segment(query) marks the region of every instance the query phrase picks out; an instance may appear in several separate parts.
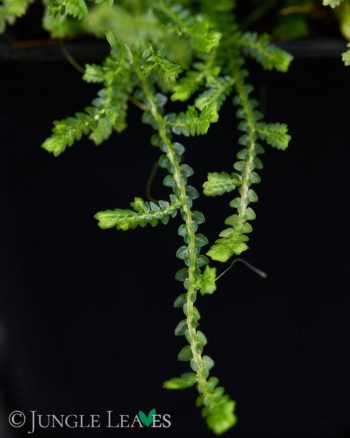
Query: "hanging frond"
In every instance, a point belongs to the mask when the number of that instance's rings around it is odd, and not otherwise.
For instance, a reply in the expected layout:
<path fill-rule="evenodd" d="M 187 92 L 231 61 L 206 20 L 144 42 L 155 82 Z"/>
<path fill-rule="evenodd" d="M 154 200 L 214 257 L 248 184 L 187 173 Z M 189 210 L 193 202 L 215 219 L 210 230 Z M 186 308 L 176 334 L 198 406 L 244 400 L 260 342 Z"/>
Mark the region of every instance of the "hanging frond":
<path fill-rule="evenodd" d="M 243 67 L 243 60 L 234 63 L 233 70 L 233 76 L 235 81 L 236 95 L 234 99 L 235 105 L 239 107 L 237 117 L 242 120 L 238 127 L 243 133 L 239 140 L 239 144 L 244 147 L 237 154 L 237 160 L 233 167 L 238 173 L 239 196 L 231 201 L 230 206 L 235 209 L 236 213 L 227 218 L 225 222 L 229 227 L 221 232 L 218 239 L 207 254 L 215 261 L 226 262 L 234 255 L 239 255 L 248 249 L 247 243 L 249 239 L 248 234 L 252 232 L 252 227 L 250 223 L 256 216 L 250 205 L 259 199 L 252 186 L 260 182 L 260 177 L 256 171 L 262 169 L 263 165 L 259 157 L 264 151 L 258 140 L 262 139 L 272 146 L 284 150 L 288 145 L 290 137 L 287 133 L 287 125 L 279 124 L 266 124 L 261 122 L 262 115 L 257 109 L 258 103 L 250 96 L 254 88 L 244 82 L 248 73 Z M 208 195 L 208 186 L 210 189 L 210 178 L 204 186 Z"/>
<path fill-rule="evenodd" d="M 185 149 L 175 136 L 198 136 L 206 134 L 212 123 L 218 122 L 223 104 L 233 92 L 241 134 L 239 141 L 240 149 L 231 172 L 211 172 L 203 186 L 205 196 L 219 196 L 234 192 L 234 198 L 229 205 L 235 210 L 226 220 L 227 227 L 207 253 L 214 260 L 224 262 L 246 250 L 255 214 L 251 205 L 259 200 L 253 188 L 261 180 L 257 172 L 263 167 L 259 157 L 265 151 L 259 143 L 264 142 L 277 149 L 286 150 L 290 139 L 286 125 L 277 123 L 264 123 L 256 101 L 251 96 L 253 89 L 246 81 L 247 72 L 244 66 L 244 59 L 251 56 L 267 70 L 287 71 L 292 57 L 270 43 L 268 37 L 242 31 L 235 15 L 236 0 L 121 0 L 113 4 L 113 0 L 43 0 L 45 8 L 44 26 L 54 37 L 63 38 L 78 35 L 94 36 L 109 43 L 111 51 L 102 64 L 86 64 L 83 78 L 87 83 L 98 84 L 98 95 L 87 108 L 71 117 L 54 122 L 51 136 L 42 144 L 45 149 L 57 156 L 85 135 L 97 145 L 108 139 L 113 131 L 121 132 L 126 126 L 126 116 L 129 100 L 142 111 L 141 121 L 152 128 L 151 144 L 159 150 L 159 167 L 167 172 L 162 183 L 169 192 L 169 201 L 150 202 L 136 197 L 130 208 L 100 211 L 94 215 L 101 229 L 129 230 L 150 225 L 165 224 L 180 212 L 178 234 L 182 242 L 175 255 L 183 264 L 174 278 L 182 284 L 183 289 L 173 305 L 182 310 L 182 316 L 175 329 L 175 335 L 181 337 L 183 343 L 178 355 L 179 362 L 188 362 L 189 371 L 165 382 L 163 387 L 173 390 L 195 387 L 198 393 L 197 404 L 210 430 L 220 436 L 236 424 L 235 403 L 213 375 L 214 360 L 206 354 L 207 338 L 198 326 L 201 316 L 197 307 L 197 298 L 215 293 L 218 278 L 215 267 L 209 265 L 209 259 L 203 252 L 210 242 L 198 229 L 205 220 L 204 215 L 193 207 L 199 193 L 188 181 L 195 171 L 183 161 Z M 0 26 L 23 14 L 28 4 L 29 0 L 0 0 Z M 171 110 L 166 109 L 170 98 L 183 104 L 171 104 Z M 350 65 L 350 55 L 344 53 L 344 61 Z M 334 5 L 341 0 L 327 0 Z M 218 146 L 213 143 L 214 153 Z"/>
<path fill-rule="evenodd" d="M 244 54 L 249 55 L 262 65 L 264 69 L 269 70 L 274 69 L 281 72 L 286 72 L 293 58 L 289 53 L 277 47 L 270 43 L 270 39 L 267 34 L 259 35 L 255 33 L 247 32 L 242 34 L 238 40 L 238 45 Z"/>
<path fill-rule="evenodd" d="M 93 100 L 91 105 L 86 108 L 83 112 L 76 113 L 74 117 L 70 117 L 55 122 L 52 130 L 52 134 L 43 144 L 43 148 L 57 156 L 61 154 L 67 147 L 71 146 L 84 135 L 89 135 L 89 137 L 97 146 L 109 137 L 114 130 L 121 132 L 126 126 L 125 120 L 129 95 L 132 89 L 132 82 L 131 78 L 130 65 L 123 50 L 114 50 L 106 59 L 102 66 L 88 65 L 84 75 L 84 79 L 89 82 L 102 82 L 105 87 L 98 92 L 97 98 Z"/>

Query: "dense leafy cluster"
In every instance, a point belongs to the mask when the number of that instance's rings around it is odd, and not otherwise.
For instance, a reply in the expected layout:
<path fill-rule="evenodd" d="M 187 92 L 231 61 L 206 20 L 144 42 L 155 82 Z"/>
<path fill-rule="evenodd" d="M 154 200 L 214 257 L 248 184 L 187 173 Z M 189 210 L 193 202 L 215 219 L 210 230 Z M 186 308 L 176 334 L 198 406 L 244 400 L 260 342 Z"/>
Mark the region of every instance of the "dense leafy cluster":
<path fill-rule="evenodd" d="M 136 197 L 129 208 L 100 211 L 95 216 L 101 229 L 129 230 L 148 225 L 167 224 L 170 218 L 180 217 L 178 233 L 183 242 L 175 254 L 182 264 L 175 277 L 183 285 L 183 292 L 176 298 L 174 306 L 182 311 L 182 317 L 175 329 L 175 334 L 183 340 L 178 356 L 179 361 L 188 363 L 189 370 L 165 382 L 163 387 L 174 390 L 196 387 L 198 392 L 197 403 L 210 429 L 219 436 L 236 424 L 235 403 L 212 373 L 214 361 L 207 353 L 207 337 L 199 328 L 200 314 L 197 301 L 199 295 L 212 295 L 217 289 L 217 268 L 211 265 L 214 261 L 223 263 L 247 250 L 249 238 L 256 215 L 253 206 L 258 200 L 256 189 L 263 166 L 261 159 L 264 149 L 263 144 L 284 151 L 290 142 L 287 125 L 265 121 L 254 95 L 254 89 L 248 80 L 249 73 L 245 63 L 246 58 L 252 58 L 266 70 L 287 71 L 292 59 L 290 55 L 271 43 L 268 36 L 242 30 L 235 16 L 235 2 L 231 0 L 181 0 L 108 1 L 98 0 L 44 0 L 46 8 L 44 24 L 53 36 L 70 36 L 83 33 L 106 39 L 110 48 L 110 53 L 103 63 L 85 65 L 83 80 L 100 86 L 97 96 L 88 107 L 71 116 L 55 122 L 50 136 L 43 142 L 43 147 L 57 157 L 85 135 L 96 144 L 101 144 L 115 132 L 120 132 L 127 127 L 127 110 L 130 103 L 140 108 L 143 122 L 151 128 L 151 145 L 159 149 L 159 166 L 165 173 L 163 184 L 169 191 L 169 200 L 149 201 Z M 189 137 L 206 135 L 212 123 L 219 123 L 222 106 L 225 102 L 233 104 L 240 134 L 238 145 L 232 144 L 232 149 L 237 159 L 223 169 L 212 169 L 203 185 L 204 195 L 211 197 L 233 194 L 230 204 L 233 213 L 225 220 L 226 227 L 210 248 L 208 240 L 198 229 L 205 221 L 204 214 L 193 207 L 200 194 L 188 181 L 195 171 L 184 161 L 185 146 L 181 137 L 190 145 Z M 1 20 L 10 22 L 25 11 L 28 1 L 20 0 L 3 0 Z M 349 52 L 343 56 L 346 63 L 350 64 Z M 169 111 L 169 99 L 177 104 Z M 331 6 L 336 6 L 340 1 L 328 1 Z M 228 132 L 227 143 L 235 136 Z"/>

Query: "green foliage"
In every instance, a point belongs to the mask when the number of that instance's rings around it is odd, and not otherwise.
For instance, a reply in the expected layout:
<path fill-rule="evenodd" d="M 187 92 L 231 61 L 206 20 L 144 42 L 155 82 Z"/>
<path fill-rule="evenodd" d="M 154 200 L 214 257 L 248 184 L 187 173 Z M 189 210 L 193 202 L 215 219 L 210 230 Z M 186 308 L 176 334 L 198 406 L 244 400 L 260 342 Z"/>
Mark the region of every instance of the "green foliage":
<path fill-rule="evenodd" d="M 215 25 L 218 30 L 223 33 L 230 32 L 234 32 L 237 28 L 235 21 L 235 18 L 233 14 L 236 5 L 236 1 L 232 0 L 216 0 L 215 2 L 211 0 L 203 0 L 200 2 L 201 12 L 210 18 Z"/>
<path fill-rule="evenodd" d="M 204 107 L 202 111 L 198 112 L 194 106 L 189 106 L 186 112 L 174 113 L 169 114 L 167 117 L 168 126 L 172 129 L 173 133 L 186 136 L 186 137 L 191 136 L 205 135 L 208 131 L 211 124 L 217 122 L 219 117 L 215 105 L 209 105 Z"/>
<path fill-rule="evenodd" d="M 323 4 L 326 6 L 332 6 L 330 7 L 334 8 L 340 5 L 343 1 L 344 0 L 323 0 Z"/>
<path fill-rule="evenodd" d="M 171 195 L 171 201 L 146 202 L 140 198 L 135 198 L 133 203 L 130 203 L 134 210 L 122 209 L 109 210 L 98 212 L 95 216 L 101 229 L 105 229 L 116 228 L 125 231 L 130 229 L 134 229 L 138 227 L 145 227 L 148 223 L 154 227 L 161 221 L 164 225 L 168 223 L 170 217 L 175 217 L 180 204 L 174 195 Z"/>
<path fill-rule="evenodd" d="M 66 148 L 71 146 L 84 135 L 89 135 L 89 137 L 97 146 L 110 137 L 114 128 L 117 132 L 121 132 L 126 126 L 126 120 L 127 104 L 132 87 L 132 83 L 130 75 L 130 66 L 125 52 L 121 46 L 119 50 L 114 49 L 102 66 L 88 65 L 83 78 L 88 82 L 104 83 L 104 87 L 98 93 L 97 98 L 93 100 L 91 105 L 75 115 L 62 120 L 56 121 L 52 130 L 52 135 L 42 145 L 44 149 L 56 156 L 60 155 Z"/>
<path fill-rule="evenodd" d="M 212 77 L 207 81 L 208 85 L 207 89 L 196 99 L 195 103 L 196 107 L 202 110 L 208 107 L 212 107 L 216 109 L 216 112 L 220 110 L 225 100 L 230 93 L 234 82 L 232 78 L 228 76 L 224 77 Z"/>
<path fill-rule="evenodd" d="M 12 24 L 15 22 L 16 18 L 20 17 L 25 14 L 30 3 L 32 3 L 32 0 L 2 0 L 0 3 L 0 34 L 4 32 L 7 24 Z"/>
<path fill-rule="evenodd" d="M 144 62 L 142 66 L 142 69 L 145 74 L 148 75 L 153 72 L 155 72 L 164 80 L 166 84 L 171 85 L 175 82 L 182 70 L 180 66 L 173 63 L 158 53 L 155 53 L 151 48 L 146 50 L 145 50 L 142 56 Z"/>
<path fill-rule="evenodd" d="M 236 94 L 233 102 L 239 107 L 236 118 L 241 119 L 239 128 L 243 133 L 238 142 L 243 147 L 237 154 L 237 160 L 234 164 L 234 169 L 238 172 L 239 190 L 239 195 L 231 201 L 230 206 L 237 211 L 226 219 L 225 224 L 229 226 L 220 233 L 219 238 L 206 254 L 218 262 L 227 262 L 234 254 L 238 256 L 248 249 L 249 234 L 253 231 L 251 223 L 256 217 L 255 213 L 249 204 L 257 202 L 258 198 L 252 186 L 260 182 L 260 178 L 256 170 L 262 169 L 263 165 L 259 157 L 264 151 L 263 147 L 258 143 L 259 139 L 264 140 L 273 147 L 284 150 L 288 145 L 290 137 L 287 133 L 287 126 L 283 124 L 266 124 L 261 122 L 262 115 L 257 109 L 257 102 L 250 95 L 254 88 L 246 83 L 245 79 L 248 73 L 243 67 L 243 61 L 239 60 L 233 67 L 233 76 L 235 80 Z M 210 187 L 212 177 L 204 185 L 205 192 L 208 196 L 208 186 Z"/>
<path fill-rule="evenodd" d="M 274 27 L 273 35 L 276 39 L 281 40 L 296 40 L 302 38 L 306 38 L 309 33 L 309 27 L 306 13 L 294 13 L 292 14 L 281 15 L 275 28 Z"/>
<path fill-rule="evenodd" d="M 195 373 L 191 372 L 193 373 L 184 373 L 179 377 L 170 379 L 170 380 L 164 382 L 163 386 L 165 389 L 172 390 L 180 390 L 189 388 L 195 385 L 196 383 L 196 377 Z"/>
<path fill-rule="evenodd" d="M 214 31 L 210 29 L 210 22 L 203 16 L 190 14 L 190 11 L 182 7 L 179 3 L 175 3 L 172 5 L 164 0 L 154 0 L 152 2 L 155 10 L 159 12 L 161 17 L 169 29 L 176 33 L 177 35 L 186 37 L 195 51 L 209 53 L 212 49 L 218 45 L 221 37 L 220 33 Z"/>
<path fill-rule="evenodd" d="M 262 123 L 257 123 L 257 129 L 258 137 L 265 142 L 271 146 L 281 150 L 286 150 L 292 137 L 288 133 L 288 125 L 279 123 L 270 124 Z"/>
<path fill-rule="evenodd" d="M 264 69 L 268 70 L 272 70 L 274 69 L 281 72 L 285 72 L 287 71 L 292 60 L 292 56 L 283 50 L 276 47 L 270 43 L 269 36 L 265 34 L 259 35 L 254 33 L 246 32 L 241 37 L 239 40 L 239 45 L 243 52 L 244 53 L 252 57 L 263 66 Z"/>
<path fill-rule="evenodd" d="M 205 62 L 195 62 L 190 70 L 177 82 L 173 88 L 172 100 L 177 101 L 184 101 L 188 100 L 191 96 L 199 90 L 203 84 L 209 82 L 212 78 L 217 76 L 220 72 L 220 67 L 214 65 L 214 56 L 212 55 L 207 58 Z"/>
<path fill-rule="evenodd" d="M 47 5 L 49 14 L 53 16 L 70 16 L 79 20 L 83 20 L 87 18 L 89 14 L 88 3 L 84 0 L 46 0 Z M 113 4 L 113 0 L 96 0 L 93 2 L 97 4 L 108 3 L 111 7 Z"/>
<path fill-rule="evenodd" d="M 343 52 L 342 58 L 346 66 L 350 66 L 350 44 L 348 44 L 349 50 L 347 50 L 344 54 Z"/>
<path fill-rule="evenodd" d="M 240 183 L 239 177 L 235 173 L 229 174 L 225 172 L 214 172 L 208 174 L 208 180 L 203 184 L 204 192 L 205 196 L 219 196 L 232 191 L 237 187 Z"/>
<path fill-rule="evenodd" d="M 216 282 L 216 268 L 214 267 L 210 267 L 207 265 L 202 276 L 202 281 L 201 288 L 200 290 L 202 295 L 209 294 L 213 294 L 216 290 L 217 289 Z"/>
<path fill-rule="evenodd" d="M 49 13 L 53 15 L 53 16 L 58 15 L 64 15 L 66 14 L 78 19 L 83 19 L 87 17 L 88 13 L 88 9 L 86 4 L 84 0 L 65 0 L 61 1 L 51 0 L 49 2 Z"/>
<path fill-rule="evenodd" d="M 246 250 L 255 214 L 251 206 L 258 198 L 252 187 L 260 181 L 258 173 L 263 167 L 259 157 L 264 151 L 259 141 L 278 149 L 285 150 L 290 140 L 286 125 L 265 123 L 252 94 L 253 88 L 245 81 L 248 73 L 244 65 L 244 58 L 251 57 L 268 70 L 287 71 L 292 57 L 271 44 L 266 36 L 243 32 L 236 20 L 234 12 L 235 2 L 230 0 L 183 0 L 178 2 L 169 0 L 148 0 L 144 2 L 124 0 L 117 2 L 98 0 L 44 0 L 46 8 L 44 25 L 54 36 L 62 38 L 83 34 L 105 39 L 111 47 L 110 53 L 102 64 L 87 64 L 82 77 L 86 82 L 100 86 L 97 96 L 87 108 L 71 117 L 54 122 L 51 136 L 42 144 L 45 149 L 57 156 L 84 136 L 88 136 L 97 146 L 108 139 L 114 131 L 121 132 L 127 125 L 126 116 L 129 103 L 135 104 L 143 113 L 140 119 L 152 129 L 151 144 L 159 150 L 159 167 L 165 171 L 163 183 L 169 192 L 169 201 L 146 201 L 137 197 L 128 209 L 116 209 L 97 212 L 95 217 L 101 229 L 129 230 L 150 225 L 167 224 L 170 218 L 180 217 L 178 233 L 183 242 L 175 254 L 182 265 L 174 278 L 182 284 L 182 289 L 173 306 L 183 312 L 174 334 L 182 340 L 178 360 L 192 370 L 164 382 L 164 388 L 173 390 L 195 387 L 198 392 L 197 404 L 209 428 L 219 436 L 236 424 L 235 403 L 212 374 L 214 360 L 206 354 L 208 340 L 199 328 L 200 314 L 197 306 L 197 298 L 203 295 L 212 295 L 216 289 L 216 267 L 208 265 L 210 259 L 204 254 L 210 242 L 198 229 L 205 221 L 204 215 L 193 207 L 200 193 L 188 182 L 194 171 L 184 160 L 185 146 L 178 141 L 178 136 L 190 137 L 206 135 L 212 123 L 218 123 L 224 102 L 232 100 L 238 108 L 239 129 L 242 133 L 232 172 L 210 172 L 204 186 L 204 194 L 211 197 L 235 192 L 230 205 L 235 211 L 225 222 L 227 226 L 207 254 L 214 260 L 224 262 Z M 212 148 L 219 149 L 214 142 L 211 149 L 199 150 L 198 154 L 211 154 Z M 168 110 L 168 99 L 178 102 Z M 227 144 L 234 135 L 233 131 L 227 137 Z"/>

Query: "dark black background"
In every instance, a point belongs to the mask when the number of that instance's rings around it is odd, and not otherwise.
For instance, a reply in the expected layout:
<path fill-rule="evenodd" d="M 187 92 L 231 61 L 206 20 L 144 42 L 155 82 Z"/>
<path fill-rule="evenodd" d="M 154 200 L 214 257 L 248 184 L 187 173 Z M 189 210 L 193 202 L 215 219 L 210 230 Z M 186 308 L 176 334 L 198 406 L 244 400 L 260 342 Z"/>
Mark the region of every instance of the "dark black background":
<path fill-rule="evenodd" d="M 0 313 L 2 325 L 2 392 L 5 418 L 14 409 L 44 413 L 102 413 L 106 410 L 131 414 L 156 408 L 159 413 L 171 413 L 173 427 L 167 430 L 71 431 L 36 433 L 37 438 L 137 436 L 211 437 L 194 405 L 195 391 L 168 392 L 160 387 L 163 381 L 188 369 L 175 359 L 183 341 L 172 335 L 182 313 L 171 306 L 181 285 L 172 278 L 181 265 L 174 255 L 181 242 L 177 236 L 178 218 L 167 225 L 126 232 L 99 230 L 92 216 L 98 209 L 126 208 L 135 195 L 145 197 L 146 181 L 159 152 L 149 145 L 150 129 L 139 122 L 139 110 L 132 108 L 129 114 L 130 129 L 97 148 L 85 139 L 56 160 L 39 146 L 49 134 L 52 120 L 69 115 L 89 104 L 96 87 L 82 83 L 80 75 L 66 62 L 27 62 L 1 64 L 0 138 L 1 144 L 0 171 Z M 213 297 L 200 298 L 201 327 L 210 340 L 206 351 L 216 360 L 215 373 L 237 402 L 238 425 L 226 436 L 241 438 L 350 438 L 350 390 L 348 252 L 348 217 L 350 73 L 337 57 L 333 59 L 296 59 L 288 75 L 265 73 L 252 64 L 257 97 L 262 100 L 268 121 L 287 121 L 294 138 L 287 153 L 269 149 L 264 157 L 263 183 L 257 188 L 260 199 L 254 233 L 246 259 L 270 274 L 264 281 L 239 264 L 219 282 L 219 289 Z M 221 120 L 205 138 L 184 140 L 187 162 L 197 169 L 191 183 L 200 188 L 208 171 L 230 171 L 237 147 L 234 112 L 230 104 L 225 105 Z M 208 218 L 201 231 L 214 240 L 229 212 L 230 195 L 215 199 L 201 199 L 195 204 Z M 153 196 L 165 198 L 161 172 L 153 185 Z M 25 429 L 10 437 L 26 437 Z"/>

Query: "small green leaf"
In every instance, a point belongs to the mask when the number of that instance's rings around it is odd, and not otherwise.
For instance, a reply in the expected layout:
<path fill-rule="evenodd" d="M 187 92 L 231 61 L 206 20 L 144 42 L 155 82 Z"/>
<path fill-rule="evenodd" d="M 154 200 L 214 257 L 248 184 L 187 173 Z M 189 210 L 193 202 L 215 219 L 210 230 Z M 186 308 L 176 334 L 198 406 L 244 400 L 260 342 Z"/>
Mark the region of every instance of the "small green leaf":
<path fill-rule="evenodd" d="M 189 252 L 188 247 L 184 245 L 185 246 L 180 247 L 177 252 L 176 255 L 177 258 L 184 260 L 188 258 Z"/>
<path fill-rule="evenodd" d="M 213 294 L 216 290 L 217 289 L 216 284 L 216 272 L 217 272 L 216 268 L 212 267 L 211 267 L 207 265 L 202 276 L 202 282 L 200 291 L 202 295 L 209 294 Z"/>
<path fill-rule="evenodd" d="M 214 362 L 213 359 L 206 355 L 207 356 L 203 356 L 203 360 L 204 366 L 206 369 L 206 370 L 210 371 L 214 366 Z"/>
<path fill-rule="evenodd" d="M 188 268 L 183 268 L 176 272 L 175 279 L 179 281 L 185 281 L 188 277 Z"/>
<path fill-rule="evenodd" d="M 181 361 L 190 361 L 192 358 L 192 351 L 190 346 L 189 345 L 185 345 L 187 346 L 183 347 L 178 355 L 178 360 Z"/>
<path fill-rule="evenodd" d="M 173 378 L 169 380 L 164 382 L 163 386 L 165 389 L 174 390 L 180 390 L 189 388 L 193 386 L 196 382 L 196 375 L 193 373 L 184 373 L 179 377 Z"/>
<path fill-rule="evenodd" d="M 199 343 L 203 346 L 207 345 L 207 339 L 203 332 L 199 330 L 197 330 L 197 335 Z"/>
<path fill-rule="evenodd" d="M 175 336 L 181 336 L 185 335 L 186 331 L 188 327 L 187 326 L 187 320 L 183 320 L 179 322 L 175 330 Z"/>
<path fill-rule="evenodd" d="M 174 303 L 174 308 L 183 308 L 183 307 L 186 303 L 187 297 L 185 293 L 179 295 L 176 299 Z"/>
<path fill-rule="evenodd" d="M 237 422 L 237 418 L 234 413 L 235 405 L 235 401 L 229 400 L 224 403 L 219 404 L 219 406 L 211 411 L 209 411 L 206 420 L 209 428 L 217 435 L 221 435 L 234 426 Z"/>
<path fill-rule="evenodd" d="M 276 123 L 273 124 L 259 123 L 257 127 L 258 136 L 265 141 L 271 146 L 281 150 L 286 150 L 292 137 L 288 133 L 288 127 L 286 124 Z"/>
<path fill-rule="evenodd" d="M 236 188 L 239 183 L 238 179 L 234 176 L 230 175 L 226 172 L 216 173 L 218 172 L 208 173 L 208 180 L 203 184 L 204 192 L 205 196 L 219 196 L 225 193 L 231 192 Z"/>

